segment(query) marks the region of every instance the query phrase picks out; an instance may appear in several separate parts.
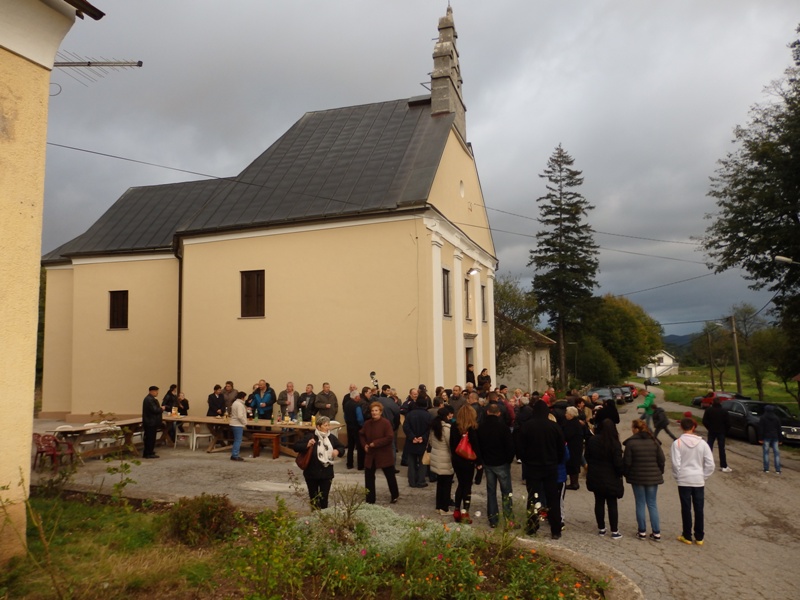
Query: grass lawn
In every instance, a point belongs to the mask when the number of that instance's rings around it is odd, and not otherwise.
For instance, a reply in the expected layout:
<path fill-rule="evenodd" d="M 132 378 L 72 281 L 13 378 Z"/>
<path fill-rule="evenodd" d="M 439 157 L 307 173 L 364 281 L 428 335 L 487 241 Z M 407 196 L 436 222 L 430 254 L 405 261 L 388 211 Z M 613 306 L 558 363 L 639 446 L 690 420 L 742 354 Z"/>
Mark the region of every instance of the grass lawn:
<path fill-rule="evenodd" d="M 41 531 L 30 517 L 27 535 L 30 556 L 13 560 L 0 574 L 0 598 L 36 600 L 53 598 L 152 599 L 310 598 L 325 599 L 465 598 L 474 599 L 515 598 L 591 599 L 603 597 L 607 584 L 514 543 L 519 531 L 481 533 L 469 527 L 426 520 L 416 522 L 385 507 L 356 503 L 298 517 L 283 505 L 257 514 L 243 514 L 233 508 L 224 496 L 203 496 L 168 505 L 135 502 L 125 506 L 111 505 L 105 497 L 67 493 L 67 498 L 31 498 L 32 514 L 41 516 Z M 192 533 L 222 532 L 214 540 L 192 538 Z M 194 547 L 183 543 L 195 539 Z"/>
<path fill-rule="evenodd" d="M 689 406 L 694 397 L 706 394 L 711 388 L 709 370 L 704 367 L 682 367 L 679 374 L 660 377 L 661 384 L 660 388 L 664 391 L 666 400 Z M 765 401 L 783 406 L 793 414 L 798 415 L 798 404 L 785 390 L 783 384 L 773 374 L 768 374 L 764 381 Z M 752 380 L 746 373 L 746 368 L 741 368 L 743 394 L 758 400 L 757 390 Z M 724 378 L 724 390 L 718 391 L 736 392 L 735 369 L 731 366 L 726 370 Z M 638 383 L 644 380 L 635 379 Z"/>

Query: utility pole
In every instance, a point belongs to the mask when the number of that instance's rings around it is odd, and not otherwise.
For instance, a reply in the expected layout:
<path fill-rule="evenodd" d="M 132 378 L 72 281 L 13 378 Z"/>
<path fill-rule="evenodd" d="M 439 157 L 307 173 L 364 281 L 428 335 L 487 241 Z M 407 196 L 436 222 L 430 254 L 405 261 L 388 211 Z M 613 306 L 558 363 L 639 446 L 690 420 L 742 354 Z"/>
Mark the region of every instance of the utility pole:
<path fill-rule="evenodd" d="M 742 384 L 740 370 L 740 364 L 735 320 L 735 316 L 731 314 L 730 319 L 734 354 L 735 374 L 736 374 L 737 390 L 738 394 L 742 395 Z"/>
<path fill-rule="evenodd" d="M 714 364 L 712 350 L 710 330 L 706 330 L 708 344 L 709 360 L 709 365 L 711 384 L 712 391 L 716 391 L 715 384 L 714 368 Z"/>

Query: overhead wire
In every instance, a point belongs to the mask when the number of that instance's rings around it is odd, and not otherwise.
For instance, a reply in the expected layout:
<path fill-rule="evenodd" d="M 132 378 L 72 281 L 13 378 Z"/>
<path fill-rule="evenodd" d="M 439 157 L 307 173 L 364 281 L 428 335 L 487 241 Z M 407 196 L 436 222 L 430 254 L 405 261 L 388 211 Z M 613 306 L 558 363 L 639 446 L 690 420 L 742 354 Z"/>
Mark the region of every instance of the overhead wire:
<path fill-rule="evenodd" d="M 48 141 L 47 145 L 138 164 L 219 180 L 224 180 L 265 189 L 269 187 L 262 184 L 258 184 L 241 180 L 234 177 L 223 177 L 210 174 L 117 155 Z M 706 262 L 643 253 L 598 246 L 598 249 L 626 254 L 682 262 L 706 265 Z M 453 224 L 462 226 L 488 230 L 494 233 L 502 233 L 535 239 L 535 235 L 499 229 L 465 222 L 451 221 Z M 670 286 L 713 275 L 713 272 L 702 275 L 641 290 L 619 294 L 625 296 Z M 694 244 L 689 242 L 673 240 L 662 240 L 622 234 L 607 233 L 607 235 L 659 242 L 685 244 Z M 534 221 L 538 220 L 532 217 L 494 208 L 478 203 L 473 203 L 474 205 L 505 214 Z M 362 205 L 345 200 L 333 198 L 323 198 L 330 201 L 362 207 Z"/>

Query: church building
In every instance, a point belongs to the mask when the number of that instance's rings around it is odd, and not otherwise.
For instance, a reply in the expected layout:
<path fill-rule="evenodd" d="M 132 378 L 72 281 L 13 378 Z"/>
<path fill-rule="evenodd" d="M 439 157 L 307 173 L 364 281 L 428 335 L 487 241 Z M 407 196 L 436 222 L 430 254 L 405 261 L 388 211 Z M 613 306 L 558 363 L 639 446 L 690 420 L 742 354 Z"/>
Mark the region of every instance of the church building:
<path fill-rule="evenodd" d="M 474 155 L 467 134 L 461 74 L 452 9 L 439 21 L 429 95 L 307 113 L 235 177 L 130 188 L 86 232 L 43 257 L 47 275 L 43 394 L 43 415 L 83 422 L 99 410 L 122 416 L 139 414 L 148 386 L 177 384 L 190 400 L 192 414 L 206 411 L 205 400 L 215 384 L 231 380 L 244 392 L 262 377 L 279 391 L 291 380 L 300 391 L 310 382 L 318 392 L 326 381 L 339 396 L 351 382 L 366 385 L 371 371 L 405 397 L 410 387 L 464 384 L 468 362 L 495 373 L 493 285 L 497 262 Z"/>

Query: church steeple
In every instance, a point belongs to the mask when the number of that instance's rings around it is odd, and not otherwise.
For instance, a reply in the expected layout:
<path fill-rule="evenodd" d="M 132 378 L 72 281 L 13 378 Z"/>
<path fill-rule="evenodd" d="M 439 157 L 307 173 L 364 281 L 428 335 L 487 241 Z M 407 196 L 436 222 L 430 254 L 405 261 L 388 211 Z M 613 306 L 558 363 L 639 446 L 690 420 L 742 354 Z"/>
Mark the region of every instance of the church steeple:
<path fill-rule="evenodd" d="M 457 34 L 454 24 L 452 9 L 448 4 L 446 16 L 440 18 L 438 23 L 439 37 L 433 52 L 434 66 L 431 76 L 431 105 L 432 115 L 438 115 L 450 113 L 455 113 L 455 128 L 466 143 L 466 125 L 465 116 L 466 108 L 463 101 L 461 85 L 462 81 L 458 53 L 456 45 Z"/>

